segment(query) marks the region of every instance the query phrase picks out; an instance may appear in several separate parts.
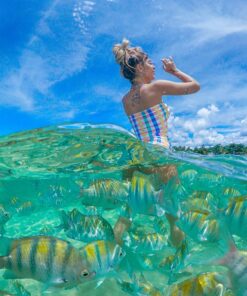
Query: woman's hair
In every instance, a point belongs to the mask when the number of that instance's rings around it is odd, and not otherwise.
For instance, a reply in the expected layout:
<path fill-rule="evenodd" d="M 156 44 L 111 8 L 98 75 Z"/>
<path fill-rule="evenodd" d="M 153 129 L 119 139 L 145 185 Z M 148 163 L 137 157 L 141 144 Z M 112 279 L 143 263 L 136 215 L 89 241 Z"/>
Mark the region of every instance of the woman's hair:
<path fill-rule="evenodd" d="M 113 54 L 114 52 L 116 62 L 120 65 L 122 75 L 132 83 L 133 83 L 136 75 L 136 68 L 137 64 L 142 63 L 143 63 L 146 58 L 147 58 L 147 54 L 143 52 L 143 50 L 139 47 L 129 47 L 130 42 L 126 39 L 123 39 L 122 44 L 115 44 L 113 48 Z"/>

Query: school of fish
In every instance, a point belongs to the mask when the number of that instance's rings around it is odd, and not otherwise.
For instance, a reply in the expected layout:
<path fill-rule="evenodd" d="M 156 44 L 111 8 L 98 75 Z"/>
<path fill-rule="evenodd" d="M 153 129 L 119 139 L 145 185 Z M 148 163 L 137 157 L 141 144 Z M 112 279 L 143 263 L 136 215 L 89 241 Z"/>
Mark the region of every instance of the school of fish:
<path fill-rule="evenodd" d="M 193 188 L 193 181 L 196 177 L 196 172 L 192 170 L 183 171 L 181 175 L 173 176 L 164 183 L 156 172 L 151 174 L 136 169 L 122 179 L 101 178 L 93 180 L 86 184 L 78 180 L 79 192 L 79 206 L 69 210 L 62 209 L 57 213 L 61 223 L 56 226 L 57 236 L 43 234 L 32 236 L 7 237 L 5 229 L 6 223 L 15 215 L 30 214 L 34 205 L 30 202 L 21 204 L 15 197 L 10 203 L 10 207 L 5 209 L 3 205 L 0 206 L 0 269 L 4 270 L 3 279 L 13 279 L 13 292 L 0 291 L 0 295 L 31 295 L 21 283 L 21 279 L 32 279 L 44 284 L 44 290 L 50 287 L 61 289 L 71 289 L 90 282 L 95 283 L 95 289 L 99 289 L 101 284 L 109 279 L 114 279 L 118 289 L 127 295 L 178 296 L 247 296 L 247 251 L 237 247 L 239 241 L 245 241 L 247 232 L 247 196 L 231 187 L 223 189 L 224 203 L 219 197 L 208 191 Z M 178 247 L 174 247 L 169 232 L 170 228 L 166 214 L 176 216 L 175 225 L 184 235 Z M 113 210 L 118 213 L 118 220 L 113 225 L 105 217 L 105 212 Z M 157 280 L 152 274 L 158 273 L 163 280 Z M 81 247 L 75 247 L 73 241 L 81 242 Z M 191 193 L 185 189 L 191 181 Z M 59 238 L 59 233 L 63 233 L 67 239 Z M 209 182 L 213 180 L 208 177 Z"/>

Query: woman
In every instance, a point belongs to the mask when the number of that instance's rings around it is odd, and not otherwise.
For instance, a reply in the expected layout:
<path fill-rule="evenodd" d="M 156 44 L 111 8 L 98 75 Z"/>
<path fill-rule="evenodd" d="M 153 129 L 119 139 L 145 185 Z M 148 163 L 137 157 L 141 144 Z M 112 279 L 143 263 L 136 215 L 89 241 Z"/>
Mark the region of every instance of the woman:
<path fill-rule="evenodd" d="M 136 135 L 141 141 L 156 143 L 168 148 L 169 144 L 167 137 L 167 122 L 169 114 L 167 106 L 163 103 L 162 98 L 163 95 L 185 95 L 194 93 L 200 90 L 200 84 L 193 78 L 176 68 L 176 66 L 172 58 L 166 59 L 167 58 L 162 59 L 163 69 L 167 72 L 180 79 L 182 82 L 178 83 L 166 80 L 154 80 L 155 76 L 155 68 L 152 62 L 149 58 L 147 54 L 143 52 L 141 48 L 137 47 L 129 47 L 129 41 L 124 39 L 122 44 L 116 44 L 113 49 L 117 63 L 119 63 L 121 68 L 121 72 L 124 77 L 130 81 L 131 87 L 127 94 L 123 98 L 122 100 L 125 112 L 128 117 Z"/>
<path fill-rule="evenodd" d="M 178 83 L 166 80 L 154 80 L 155 76 L 155 68 L 152 62 L 146 53 L 139 47 L 129 47 L 129 41 L 124 39 L 122 44 L 117 44 L 113 47 L 113 51 L 116 61 L 121 66 L 121 74 L 130 81 L 131 85 L 130 89 L 123 98 L 122 101 L 125 112 L 128 117 L 137 138 L 145 142 L 161 145 L 166 148 L 170 148 L 167 136 L 167 124 L 169 113 L 167 106 L 162 102 L 162 95 L 185 95 L 194 93 L 200 90 L 200 85 L 195 79 L 176 68 L 176 66 L 172 58 L 163 58 L 162 61 L 164 70 L 183 81 Z M 148 168 L 137 167 L 124 172 L 124 176 L 130 179 L 135 169 L 147 174 L 158 173 L 165 184 L 171 177 L 176 175 L 176 170 L 172 165 L 164 167 Z M 170 224 L 171 234 L 171 240 L 174 245 L 179 245 L 183 235 L 176 226 L 175 222 L 177 218 L 167 213 L 166 215 Z"/>

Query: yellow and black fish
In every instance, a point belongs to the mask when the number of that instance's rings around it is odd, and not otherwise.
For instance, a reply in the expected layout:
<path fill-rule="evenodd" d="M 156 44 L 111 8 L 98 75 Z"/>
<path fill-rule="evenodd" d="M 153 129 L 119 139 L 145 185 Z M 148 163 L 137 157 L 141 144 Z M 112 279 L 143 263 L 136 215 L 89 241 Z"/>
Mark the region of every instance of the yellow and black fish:
<path fill-rule="evenodd" d="M 195 240 L 202 242 L 205 241 L 210 241 L 212 242 L 217 241 L 220 239 L 220 235 L 219 224 L 217 220 L 217 219 L 208 218 L 210 217 L 210 213 L 207 211 L 197 210 L 193 210 L 195 211 L 189 211 L 182 214 L 180 218 L 176 223 L 178 227 L 182 230 L 189 236 Z"/>
<path fill-rule="evenodd" d="M 105 209 L 112 209 L 120 206 L 124 203 L 120 200 L 124 199 L 125 200 L 128 194 L 128 186 L 122 182 L 114 179 L 101 179 L 92 181 L 88 188 L 81 188 L 81 200 L 83 205 L 90 206 L 94 206 L 101 207 Z"/>
<path fill-rule="evenodd" d="M 247 196 L 239 196 L 241 197 L 237 197 L 230 199 L 230 200 L 227 207 L 223 210 L 223 215 L 230 231 L 233 234 L 235 234 L 241 237 L 246 238 L 247 228 Z"/>
<path fill-rule="evenodd" d="M 130 232 L 125 235 L 124 235 L 123 239 L 125 246 L 129 247 L 133 252 L 144 253 L 156 251 L 159 251 L 163 249 L 168 246 L 168 236 L 157 233 L 137 233 Z"/>
<path fill-rule="evenodd" d="M 111 271 L 121 262 L 125 255 L 124 251 L 119 245 L 112 241 L 99 240 L 88 244 L 79 250 L 83 259 L 87 264 L 89 268 L 89 272 L 98 276 L 102 276 L 106 275 L 110 271 Z"/>
<path fill-rule="evenodd" d="M 0 245 L 5 246 L 5 255 L 0 257 L 0 269 L 6 269 L 12 273 L 11 277 L 22 278 L 29 278 L 53 285 L 66 285 L 70 286 L 82 282 L 91 276 L 87 268 L 87 265 L 85 261 L 78 250 L 72 246 L 69 242 L 54 237 L 44 236 L 34 236 L 32 237 L 27 237 L 16 239 L 1 238 Z M 4 277 L 8 277 L 7 271 Z"/>
<path fill-rule="evenodd" d="M 67 236 L 73 239 L 89 242 L 96 240 L 110 240 L 114 239 L 114 235 L 113 230 L 109 222 L 99 215 L 84 215 L 76 209 L 71 210 L 73 211 L 68 212 L 62 211 L 60 217 L 61 215 L 62 224 L 58 227 L 62 227 L 64 229 Z"/>
<path fill-rule="evenodd" d="M 224 287 L 218 280 L 218 274 L 215 272 L 209 272 L 207 273 L 201 274 L 197 276 L 183 281 L 177 284 L 174 284 L 169 287 L 167 291 L 167 296 L 197 296 L 201 295 L 206 296 L 219 296 L 224 295 L 225 288 Z"/>

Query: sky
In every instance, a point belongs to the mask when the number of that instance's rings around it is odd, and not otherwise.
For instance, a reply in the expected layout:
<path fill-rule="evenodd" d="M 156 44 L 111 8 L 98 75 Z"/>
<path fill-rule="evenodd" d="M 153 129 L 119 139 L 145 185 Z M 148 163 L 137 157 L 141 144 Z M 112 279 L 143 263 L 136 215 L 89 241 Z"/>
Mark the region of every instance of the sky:
<path fill-rule="evenodd" d="M 156 79 L 179 80 L 162 69 L 161 58 L 172 56 L 178 68 L 198 80 L 202 89 L 197 93 L 184 96 L 164 96 L 163 100 L 169 106 L 171 113 L 169 121 L 169 139 L 172 145 L 194 146 L 237 143 L 247 144 L 247 24 L 246 20 L 247 4 L 246 0 L 213 0 L 101 0 L 89 1 L 67 0 L 1 0 L 0 8 L 0 135 L 5 135 L 24 130 L 66 123 L 116 124 L 130 131 L 131 127 L 123 110 L 121 101 L 122 97 L 129 89 L 129 82 L 120 76 L 119 67 L 115 62 L 112 52 L 113 45 L 121 42 L 123 38 L 128 38 L 133 46 L 141 46 L 149 55 L 156 67 Z"/>

